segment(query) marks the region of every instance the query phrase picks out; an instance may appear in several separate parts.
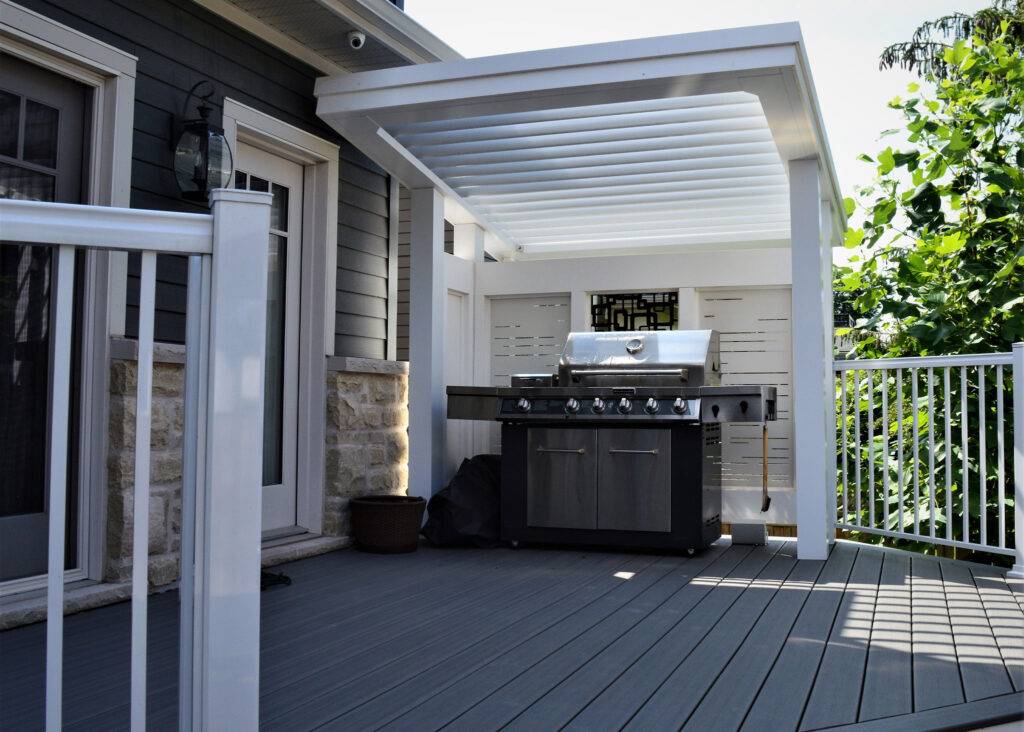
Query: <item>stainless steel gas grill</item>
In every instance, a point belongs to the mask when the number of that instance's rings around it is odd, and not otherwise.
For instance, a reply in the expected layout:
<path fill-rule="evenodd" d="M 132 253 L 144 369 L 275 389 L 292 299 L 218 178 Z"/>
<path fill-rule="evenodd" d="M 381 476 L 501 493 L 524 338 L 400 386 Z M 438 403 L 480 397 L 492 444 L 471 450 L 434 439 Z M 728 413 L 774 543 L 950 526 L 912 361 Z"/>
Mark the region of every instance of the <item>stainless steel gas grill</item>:
<path fill-rule="evenodd" d="M 502 425 L 502 537 L 512 542 L 578 543 L 678 549 L 693 553 L 719 538 L 721 527 L 721 423 L 730 422 L 764 423 L 775 419 L 776 392 L 773 386 L 720 386 L 719 333 L 708 331 L 570 333 L 555 374 L 513 376 L 511 387 L 448 387 L 448 418 L 500 421 Z"/>

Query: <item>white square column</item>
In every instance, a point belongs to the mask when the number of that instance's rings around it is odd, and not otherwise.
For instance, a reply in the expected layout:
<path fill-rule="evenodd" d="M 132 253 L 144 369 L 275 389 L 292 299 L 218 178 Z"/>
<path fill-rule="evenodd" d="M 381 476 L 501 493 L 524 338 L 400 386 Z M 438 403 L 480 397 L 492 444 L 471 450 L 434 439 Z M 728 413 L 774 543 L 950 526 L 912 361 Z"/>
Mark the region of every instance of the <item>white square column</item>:
<path fill-rule="evenodd" d="M 428 498 L 442 485 L 445 453 L 444 330 L 446 289 L 444 278 L 444 213 L 443 198 L 435 188 L 424 188 L 411 190 L 410 289 L 409 361 L 409 470 L 408 495 Z"/>
<path fill-rule="evenodd" d="M 834 488 L 829 494 L 829 486 L 835 483 L 828 473 L 834 461 L 835 416 L 832 389 L 832 352 L 826 345 L 826 334 L 831 332 L 831 319 L 826 319 L 826 313 L 831 313 L 831 287 L 824 274 L 832 269 L 825 259 L 830 250 L 826 234 L 827 222 L 822 219 L 819 162 L 815 159 L 789 161 L 790 213 L 791 226 L 793 391 L 792 417 L 794 425 L 794 478 L 797 506 L 798 555 L 799 559 L 825 559 L 828 553 L 830 520 L 828 515 L 834 501 Z"/>

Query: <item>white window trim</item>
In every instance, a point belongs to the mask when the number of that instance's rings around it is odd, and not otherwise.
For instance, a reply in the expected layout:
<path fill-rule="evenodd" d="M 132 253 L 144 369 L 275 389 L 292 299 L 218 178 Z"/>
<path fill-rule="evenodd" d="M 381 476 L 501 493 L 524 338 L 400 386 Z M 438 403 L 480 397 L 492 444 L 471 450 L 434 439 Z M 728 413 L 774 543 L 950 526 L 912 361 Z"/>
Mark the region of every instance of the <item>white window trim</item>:
<path fill-rule="evenodd" d="M 325 434 L 325 356 L 333 356 L 336 292 L 339 146 L 230 98 L 225 98 L 223 104 L 223 125 L 226 141 L 234 152 L 240 142 L 262 149 L 303 165 L 304 173 L 303 198 L 302 269 L 300 280 L 298 420 L 297 451 L 297 524 L 311 533 L 321 534 L 323 525 Z"/>
<path fill-rule="evenodd" d="M 85 202 L 89 204 L 126 207 L 130 204 L 131 165 L 136 57 L 7 0 L 0 0 L 0 51 L 78 81 L 93 89 Z M 87 252 L 83 301 L 85 309 L 82 362 L 82 402 L 79 454 L 80 475 L 78 567 L 66 572 L 65 581 L 102 578 L 104 559 L 107 473 L 106 464 L 108 432 L 109 348 L 108 327 L 118 323 L 123 334 L 127 262 L 127 255 Z M 45 586 L 45 576 L 7 582 L 0 586 L 0 597 Z"/>

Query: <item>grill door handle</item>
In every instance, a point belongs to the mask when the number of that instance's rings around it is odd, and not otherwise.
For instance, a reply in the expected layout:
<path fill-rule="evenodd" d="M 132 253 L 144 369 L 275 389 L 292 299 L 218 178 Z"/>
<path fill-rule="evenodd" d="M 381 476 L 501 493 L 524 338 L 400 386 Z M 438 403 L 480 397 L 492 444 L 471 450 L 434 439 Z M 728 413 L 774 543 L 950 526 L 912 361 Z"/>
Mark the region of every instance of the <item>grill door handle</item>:
<path fill-rule="evenodd" d="M 641 450 L 637 449 L 622 449 L 610 448 L 608 452 L 611 454 L 626 454 L 649 455 L 658 455 L 659 453 L 658 449 Z"/>
<path fill-rule="evenodd" d="M 551 453 L 574 454 L 584 455 L 586 452 L 585 448 L 569 449 L 541 447 L 536 448 L 538 453 Z"/>

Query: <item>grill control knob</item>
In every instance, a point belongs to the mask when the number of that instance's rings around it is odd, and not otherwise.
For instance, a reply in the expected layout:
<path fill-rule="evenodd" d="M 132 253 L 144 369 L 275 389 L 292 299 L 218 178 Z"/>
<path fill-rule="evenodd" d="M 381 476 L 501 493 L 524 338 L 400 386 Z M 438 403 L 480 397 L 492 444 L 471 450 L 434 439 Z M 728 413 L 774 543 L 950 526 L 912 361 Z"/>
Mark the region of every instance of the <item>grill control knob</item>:
<path fill-rule="evenodd" d="M 687 401 L 681 398 L 677 398 L 673 404 L 673 411 L 677 414 L 684 415 L 689 413 L 689 409 Z"/>
<path fill-rule="evenodd" d="M 524 397 L 517 400 L 515 406 L 516 410 L 522 413 L 528 413 L 531 409 L 532 406 L 530 400 Z"/>
<path fill-rule="evenodd" d="M 631 401 L 627 398 L 624 397 L 620 399 L 617 408 L 618 412 L 622 414 L 629 414 L 632 410 L 632 405 Z"/>
<path fill-rule="evenodd" d="M 652 415 L 656 414 L 659 410 L 659 405 L 658 400 L 652 397 L 647 400 L 645 404 L 644 409 L 646 413 Z"/>
<path fill-rule="evenodd" d="M 593 400 L 592 409 L 593 413 L 598 414 L 602 414 L 607 410 L 607 405 L 605 401 L 598 397 Z"/>
<path fill-rule="evenodd" d="M 566 402 L 565 407 L 565 412 L 568 414 L 575 414 L 579 412 L 581 405 L 577 399 L 573 398 L 569 398 Z"/>

